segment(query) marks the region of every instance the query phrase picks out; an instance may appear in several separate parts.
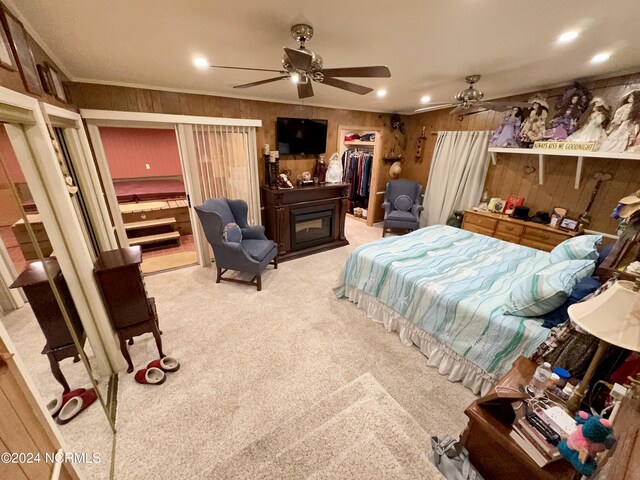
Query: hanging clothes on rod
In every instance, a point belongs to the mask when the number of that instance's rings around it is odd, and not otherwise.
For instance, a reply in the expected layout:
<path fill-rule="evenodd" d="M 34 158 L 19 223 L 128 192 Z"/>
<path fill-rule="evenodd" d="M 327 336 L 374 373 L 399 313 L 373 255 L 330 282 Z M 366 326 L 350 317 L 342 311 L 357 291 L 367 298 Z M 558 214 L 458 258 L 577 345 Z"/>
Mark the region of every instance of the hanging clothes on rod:
<path fill-rule="evenodd" d="M 359 148 L 349 149 L 344 152 L 342 156 L 343 176 L 343 182 L 348 184 L 347 195 L 347 208 L 349 213 L 353 213 L 353 207 L 359 207 L 368 208 L 368 202 L 373 160 L 373 156 L 372 152 Z"/>

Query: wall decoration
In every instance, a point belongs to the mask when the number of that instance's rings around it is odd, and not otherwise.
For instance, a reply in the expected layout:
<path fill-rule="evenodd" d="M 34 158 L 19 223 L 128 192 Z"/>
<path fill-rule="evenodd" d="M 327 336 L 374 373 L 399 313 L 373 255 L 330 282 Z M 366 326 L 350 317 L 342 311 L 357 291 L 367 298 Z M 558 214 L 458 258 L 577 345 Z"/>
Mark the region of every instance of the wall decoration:
<path fill-rule="evenodd" d="M 608 136 L 603 142 L 600 149 L 601 151 L 616 152 L 623 152 L 628 148 L 633 148 L 638 134 L 637 130 L 640 123 L 640 90 L 633 90 L 622 98 L 621 104 L 616 111 L 607 131 Z"/>
<path fill-rule="evenodd" d="M 504 114 L 501 125 L 497 128 L 489 142 L 489 146 L 494 147 L 519 147 L 519 133 L 523 115 L 521 107 L 513 107 Z"/>
<path fill-rule="evenodd" d="M 40 95 L 43 93 L 36 65 L 33 58 L 31 50 L 29 46 L 26 32 L 22 24 L 13 14 L 3 7 L 2 9 L 3 17 L 3 22 L 10 38 L 10 43 L 26 90 L 33 94 Z"/>
<path fill-rule="evenodd" d="M 527 101 L 532 105 L 526 114 L 526 118 L 522 124 L 519 134 L 519 140 L 522 147 L 531 148 L 535 142 L 541 140 L 545 132 L 549 106 L 545 96 L 541 94 L 536 94 Z"/>
<path fill-rule="evenodd" d="M 600 97 L 594 97 L 591 101 L 587 110 L 583 115 L 578 124 L 577 129 L 574 133 L 567 137 L 567 141 L 576 142 L 595 142 L 594 150 L 598 150 L 607 136 L 606 131 L 610 121 L 611 110 L 608 104 Z"/>
<path fill-rule="evenodd" d="M 53 85 L 48 69 L 45 65 L 41 64 L 37 64 L 37 69 L 42 87 L 45 93 L 53 95 L 54 91 Z"/>
<path fill-rule="evenodd" d="M 45 62 L 47 68 L 53 85 L 53 90 L 52 94 L 60 101 L 67 103 L 66 94 L 60 76 L 58 72 L 54 67 L 49 64 Z"/>
<path fill-rule="evenodd" d="M 5 28 L 3 25 L 0 29 L 0 67 L 13 71 L 17 69 L 15 60 Z"/>

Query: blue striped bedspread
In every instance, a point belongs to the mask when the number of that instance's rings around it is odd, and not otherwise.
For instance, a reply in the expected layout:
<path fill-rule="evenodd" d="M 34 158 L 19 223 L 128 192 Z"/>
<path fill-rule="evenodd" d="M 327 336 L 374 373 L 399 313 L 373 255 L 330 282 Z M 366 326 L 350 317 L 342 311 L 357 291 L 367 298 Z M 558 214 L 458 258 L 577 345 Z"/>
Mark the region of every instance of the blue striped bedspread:
<path fill-rule="evenodd" d="M 346 260 L 342 285 L 334 290 L 339 298 L 345 296 L 345 287 L 350 286 L 372 296 L 455 352 L 497 379 L 506 373 L 519 355 L 530 355 L 547 337 L 549 330 L 542 327 L 542 320 L 502 314 L 502 305 L 514 281 L 540 270 L 548 263 L 548 253 L 448 226 L 437 225 L 417 230 L 404 236 L 388 237 L 356 248 Z"/>

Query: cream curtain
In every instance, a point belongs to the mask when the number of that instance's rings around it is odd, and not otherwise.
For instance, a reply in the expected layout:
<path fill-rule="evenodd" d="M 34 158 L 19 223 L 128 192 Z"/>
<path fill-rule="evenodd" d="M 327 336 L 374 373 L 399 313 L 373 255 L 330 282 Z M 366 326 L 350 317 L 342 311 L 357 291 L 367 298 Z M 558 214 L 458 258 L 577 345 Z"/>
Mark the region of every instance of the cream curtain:
<path fill-rule="evenodd" d="M 222 126 L 214 125 L 194 125 L 193 129 L 196 154 L 196 163 L 200 197 L 204 201 L 210 198 L 225 197 L 231 199 L 244 199 L 248 205 L 248 222 L 253 225 L 259 224 L 261 220 L 260 213 L 258 168 L 255 143 L 255 127 Z"/>
<path fill-rule="evenodd" d="M 428 182 L 423 201 L 424 210 L 422 214 L 420 223 L 422 227 L 438 224 L 445 224 L 448 218 L 454 210 L 463 210 L 469 208 L 478 203 L 481 196 L 488 169 L 488 151 L 489 131 L 442 131 L 438 133 L 430 170 Z"/>

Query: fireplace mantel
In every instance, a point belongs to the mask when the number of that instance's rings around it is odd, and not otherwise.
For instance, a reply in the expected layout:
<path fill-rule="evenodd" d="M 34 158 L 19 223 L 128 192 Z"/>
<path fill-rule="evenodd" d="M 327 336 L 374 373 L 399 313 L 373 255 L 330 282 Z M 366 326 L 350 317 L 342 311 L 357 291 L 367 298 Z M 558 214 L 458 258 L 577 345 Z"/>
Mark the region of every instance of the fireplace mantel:
<path fill-rule="evenodd" d="M 261 198 L 264 209 L 263 220 L 266 230 L 266 235 L 278 245 L 278 260 L 283 261 L 343 246 L 349 244 L 344 234 L 347 192 L 348 184 L 339 183 L 286 189 L 273 189 L 263 186 L 261 190 Z M 302 218 L 307 222 L 311 222 L 310 217 L 317 213 L 318 225 L 329 229 L 322 244 L 317 238 L 308 242 L 308 246 L 296 241 L 295 220 Z"/>

